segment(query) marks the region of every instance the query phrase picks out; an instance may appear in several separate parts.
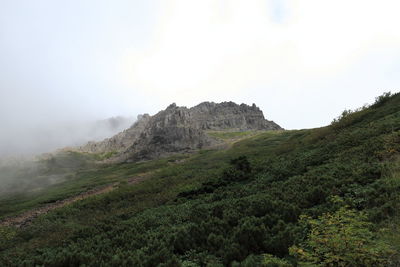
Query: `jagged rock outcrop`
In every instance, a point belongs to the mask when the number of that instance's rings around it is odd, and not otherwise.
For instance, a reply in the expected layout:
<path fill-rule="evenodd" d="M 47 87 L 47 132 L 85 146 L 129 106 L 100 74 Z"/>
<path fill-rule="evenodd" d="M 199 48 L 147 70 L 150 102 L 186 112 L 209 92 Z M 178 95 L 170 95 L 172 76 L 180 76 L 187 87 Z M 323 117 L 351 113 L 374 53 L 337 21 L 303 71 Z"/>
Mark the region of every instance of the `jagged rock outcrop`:
<path fill-rule="evenodd" d="M 265 120 L 263 113 L 254 103 L 251 107 L 245 104 L 238 105 L 233 102 L 225 102 L 218 104 L 211 102 L 204 102 L 192 108 L 191 107 L 190 112 L 192 115 L 192 123 L 198 128 L 205 130 L 224 130 L 226 129 L 242 131 L 247 130 L 277 130 L 282 129 L 281 127 L 272 121 Z"/>
<path fill-rule="evenodd" d="M 78 148 L 80 150 L 85 152 L 98 153 L 117 152 L 121 152 L 133 145 L 134 142 L 139 138 L 140 134 L 144 131 L 145 127 L 150 119 L 150 115 L 148 114 L 138 115 L 136 122 L 129 128 L 125 130 L 110 138 L 108 138 L 100 142 L 89 142 L 85 145 Z"/>
<path fill-rule="evenodd" d="M 209 136 L 206 131 L 221 131 L 272 130 L 278 130 L 283 129 L 272 121 L 265 120 L 264 116 L 261 110 L 254 104 L 250 106 L 244 104 L 238 105 L 232 102 L 215 103 L 211 102 L 204 102 L 192 108 L 180 107 L 174 103 L 153 116 L 146 114 L 138 117 L 137 122 L 130 128 L 116 135 L 101 142 L 91 142 L 84 146 L 78 149 L 82 151 L 95 153 L 114 152 L 118 152 L 113 160 L 120 161 L 135 161 L 158 158 L 170 154 L 181 152 L 186 152 L 211 146 L 217 144 L 219 141 Z"/>

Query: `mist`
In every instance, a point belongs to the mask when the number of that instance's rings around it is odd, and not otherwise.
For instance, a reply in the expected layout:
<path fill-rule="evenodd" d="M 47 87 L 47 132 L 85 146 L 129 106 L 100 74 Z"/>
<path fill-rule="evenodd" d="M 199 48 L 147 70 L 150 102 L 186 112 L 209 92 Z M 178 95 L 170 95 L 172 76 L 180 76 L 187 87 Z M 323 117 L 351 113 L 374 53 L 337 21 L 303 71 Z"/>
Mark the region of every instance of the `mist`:
<path fill-rule="evenodd" d="M 65 177 L 62 175 L 43 176 L 42 178 L 38 178 L 40 174 L 44 169 L 43 164 L 23 157 L 13 158 L 14 159 L 9 158 L 0 160 L 0 196 L 8 194 L 31 192 L 38 190 L 49 185 L 63 181 Z"/>
<path fill-rule="evenodd" d="M 99 141 L 112 136 L 130 127 L 135 121 L 134 117 L 125 117 L 119 116 L 107 119 L 94 121 L 86 120 L 66 121 L 46 122 L 33 124 L 27 123 L 20 125 L 9 125 L 3 128 L 0 134 L 0 157 L 25 157 L 37 155 L 43 153 L 53 152 L 61 148 L 79 146 L 91 141 Z"/>

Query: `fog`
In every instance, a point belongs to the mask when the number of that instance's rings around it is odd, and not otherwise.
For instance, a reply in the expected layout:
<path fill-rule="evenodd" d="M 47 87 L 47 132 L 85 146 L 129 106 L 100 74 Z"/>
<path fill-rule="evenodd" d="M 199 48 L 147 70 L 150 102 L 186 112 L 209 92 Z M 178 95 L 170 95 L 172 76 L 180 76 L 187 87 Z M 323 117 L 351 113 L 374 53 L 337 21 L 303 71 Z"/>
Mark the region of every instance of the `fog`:
<path fill-rule="evenodd" d="M 67 152 L 60 152 L 60 148 L 76 146 L 82 145 L 90 141 L 99 141 L 112 136 L 119 132 L 124 130 L 131 126 L 135 120 L 133 117 L 125 117 L 119 116 L 107 119 L 94 121 L 88 120 L 81 120 L 36 124 L 29 124 L 18 127 L 10 125 L 4 129 L 0 136 L 0 195 L 20 193 L 34 192 L 66 180 L 71 175 L 86 164 L 88 163 L 84 160 L 80 160 Z"/>
<path fill-rule="evenodd" d="M 112 136 L 121 131 L 130 127 L 136 120 L 132 117 L 120 117 L 122 116 L 97 121 L 83 120 L 47 123 L 28 124 L 4 127 L 0 136 L 0 157 L 12 157 L 16 158 L 21 157 L 25 157 L 37 155 L 42 153 L 53 152 L 60 148 L 76 146 L 82 145 L 90 141 L 99 141 Z"/>
<path fill-rule="evenodd" d="M 69 158 L 58 153 L 50 155 L 42 153 L 54 152 L 61 148 L 82 145 L 89 141 L 99 141 L 111 136 L 131 126 L 134 121 L 134 117 L 120 117 L 122 116 L 96 121 L 87 120 L 63 121 L 36 123 L 27 123 L 24 125 L 9 125 L 3 128 L 0 137 L 0 196 L 8 194 L 34 192 L 40 190 L 49 186 L 66 180 L 80 166 L 74 166 L 74 159 L 63 160 L 59 159 L 55 162 L 61 166 L 52 166 L 49 163 L 49 157 L 54 157 Z"/>
<path fill-rule="evenodd" d="M 9 158 L 0 160 L 0 196 L 7 194 L 20 193 L 34 191 L 46 186 L 63 181 L 66 177 L 63 175 L 55 175 L 39 178 L 38 177 L 41 171 L 44 167 L 40 162 L 22 157 L 16 158 Z"/>

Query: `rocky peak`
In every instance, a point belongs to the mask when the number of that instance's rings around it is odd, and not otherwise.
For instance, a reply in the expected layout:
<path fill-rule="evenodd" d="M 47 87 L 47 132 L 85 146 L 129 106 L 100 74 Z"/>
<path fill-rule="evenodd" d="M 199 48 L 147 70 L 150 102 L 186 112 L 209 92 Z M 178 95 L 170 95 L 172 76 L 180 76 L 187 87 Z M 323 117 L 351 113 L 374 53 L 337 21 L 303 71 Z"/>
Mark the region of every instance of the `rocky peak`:
<path fill-rule="evenodd" d="M 139 114 L 137 117 L 137 122 L 143 120 L 149 119 L 150 117 L 150 115 L 146 113 L 144 114 Z"/>
<path fill-rule="evenodd" d="M 173 103 L 169 105 L 166 110 L 173 109 L 177 108 L 177 107 L 176 103 Z"/>
<path fill-rule="evenodd" d="M 207 130 L 218 131 L 277 130 L 283 129 L 272 121 L 265 120 L 263 113 L 255 104 L 251 106 L 244 104 L 239 105 L 232 102 L 224 102 L 220 103 L 208 102 L 204 102 L 191 108 L 177 106 L 174 102 L 164 110 L 159 112 L 153 116 L 147 114 L 139 115 L 137 120 L 133 126 L 113 137 L 97 143 L 93 142 L 79 148 L 84 151 L 97 153 L 102 152 L 118 152 L 116 159 L 120 161 L 132 161 L 156 158 L 173 153 L 184 152 L 211 146 L 219 142 L 207 134 Z"/>
<path fill-rule="evenodd" d="M 205 130 L 236 130 L 240 131 L 249 130 L 278 130 L 282 128 L 272 121 L 266 121 L 261 110 L 254 104 L 251 106 L 244 104 L 238 105 L 233 102 L 224 102 L 217 104 L 213 102 L 204 102 L 190 109 L 192 114 L 193 122 L 198 127 Z"/>

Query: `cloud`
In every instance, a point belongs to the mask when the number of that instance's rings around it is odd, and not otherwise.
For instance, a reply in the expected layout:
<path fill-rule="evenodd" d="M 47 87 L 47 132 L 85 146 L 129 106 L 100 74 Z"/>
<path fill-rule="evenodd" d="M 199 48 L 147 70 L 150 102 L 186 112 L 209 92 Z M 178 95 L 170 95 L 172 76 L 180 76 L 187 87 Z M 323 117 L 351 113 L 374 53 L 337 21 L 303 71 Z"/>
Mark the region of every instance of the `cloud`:
<path fill-rule="evenodd" d="M 360 1 L 283 0 L 221 1 L 208 0 L 198 1 L 175 0 L 162 2 L 159 23 L 150 46 L 142 50 L 132 49 L 124 59 L 124 70 L 127 84 L 136 88 L 144 88 L 146 96 L 193 104 L 200 99 L 214 98 L 222 100 L 242 93 L 247 89 L 265 87 L 283 80 L 306 81 L 316 79 L 333 79 L 337 76 L 343 75 L 372 53 L 400 49 L 400 32 L 397 28 L 400 23 L 400 17 L 396 14 L 400 7 L 400 2 L 385 0 L 379 2 L 366 0 Z M 292 89 L 285 90 L 305 90 L 294 85 Z"/>

